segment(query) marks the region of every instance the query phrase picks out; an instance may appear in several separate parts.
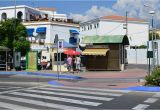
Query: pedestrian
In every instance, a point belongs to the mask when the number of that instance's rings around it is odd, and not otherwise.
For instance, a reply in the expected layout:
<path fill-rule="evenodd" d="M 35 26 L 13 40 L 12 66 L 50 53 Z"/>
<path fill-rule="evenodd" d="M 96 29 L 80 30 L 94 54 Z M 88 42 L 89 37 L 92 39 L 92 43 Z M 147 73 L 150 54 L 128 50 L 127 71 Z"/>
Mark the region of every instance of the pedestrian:
<path fill-rule="evenodd" d="M 79 55 L 75 58 L 76 68 L 77 72 L 80 72 L 81 60 L 80 56 Z"/>
<path fill-rule="evenodd" d="M 70 56 L 68 56 L 67 61 L 67 67 L 69 73 L 72 69 L 72 57 Z"/>

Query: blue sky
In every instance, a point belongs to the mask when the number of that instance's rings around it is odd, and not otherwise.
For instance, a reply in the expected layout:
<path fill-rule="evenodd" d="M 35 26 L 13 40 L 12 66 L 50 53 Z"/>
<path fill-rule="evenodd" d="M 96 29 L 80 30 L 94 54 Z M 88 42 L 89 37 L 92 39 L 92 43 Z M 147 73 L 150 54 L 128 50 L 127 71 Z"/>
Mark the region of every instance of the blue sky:
<path fill-rule="evenodd" d="M 67 14 L 72 13 L 76 13 L 83 14 L 93 6 L 95 5 L 99 6 L 110 7 L 117 1 L 115 0 L 16 0 L 18 6 L 19 5 L 27 5 L 33 7 L 52 7 L 56 8 L 59 13 L 65 13 Z M 0 0 L 0 7 L 7 6 L 15 5 L 14 4 L 14 0 Z"/>
<path fill-rule="evenodd" d="M 85 21 L 97 17 L 109 15 L 118 15 L 125 16 L 126 11 L 128 11 L 128 17 L 131 17 L 143 19 L 149 21 L 151 21 L 151 16 L 148 11 L 155 10 L 156 14 L 155 14 L 154 18 L 156 21 L 156 25 L 157 23 L 160 28 L 160 0 L 15 0 L 17 1 L 17 5 L 27 5 L 33 7 L 51 7 L 56 8 L 58 13 L 63 13 L 67 14 L 70 18 L 72 18 L 76 21 Z M 14 0 L 0 0 L 0 7 L 14 5 Z M 144 4 L 149 5 L 149 7 L 145 7 Z"/>

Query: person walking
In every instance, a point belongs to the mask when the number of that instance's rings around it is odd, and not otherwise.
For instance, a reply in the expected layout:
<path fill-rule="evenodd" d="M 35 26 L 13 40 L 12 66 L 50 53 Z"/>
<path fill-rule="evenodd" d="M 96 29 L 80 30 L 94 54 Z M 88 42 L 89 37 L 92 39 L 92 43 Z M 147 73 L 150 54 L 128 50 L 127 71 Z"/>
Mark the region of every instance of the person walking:
<path fill-rule="evenodd" d="M 79 55 L 75 58 L 76 68 L 76 69 L 79 74 L 80 71 L 81 59 Z"/>
<path fill-rule="evenodd" d="M 68 56 L 67 61 L 67 67 L 69 73 L 72 69 L 72 57 L 70 56 Z"/>

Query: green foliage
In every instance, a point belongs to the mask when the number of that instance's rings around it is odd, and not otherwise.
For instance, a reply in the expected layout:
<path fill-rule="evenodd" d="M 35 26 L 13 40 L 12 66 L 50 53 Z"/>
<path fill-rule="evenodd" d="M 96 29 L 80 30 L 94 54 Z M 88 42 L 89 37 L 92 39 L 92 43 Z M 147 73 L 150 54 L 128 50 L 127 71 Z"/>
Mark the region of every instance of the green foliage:
<path fill-rule="evenodd" d="M 160 86 L 160 67 L 156 67 L 152 72 L 151 75 L 147 75 L 145 78 L 146 82 L 146 85 L 156 86 Z"/>
<path fill-rule="evenodd" d="M 158 33 L 153 32 L 153 40 L 158 39 L 160 39 L 160 37 Z M 152 40 L 152 32 L 150 32 L 149 35 L 149 40 Z M 156 34 L 156 39 L 155 37 Z"/>
<path fill-rule="evenodd" d="M 145 45 L 141 45 L 137 48 L 140 49 L 146 49 L 148 47 Z"/>
<path fill-rule="evenodd" d="M 26 51 L 28 51 L 30 47 L 30 43 L 26 40 L 27 34 L 25 26 L 17 19 L 7 19 L 6 21 L 0 22 L 0 45 L 5 46 L 11 49 L 12 51 L 14 46 L 16 50 L 16 51 L 20 51 L 22 54 L 23 55 L 27 54 L 26 53 Z"/>

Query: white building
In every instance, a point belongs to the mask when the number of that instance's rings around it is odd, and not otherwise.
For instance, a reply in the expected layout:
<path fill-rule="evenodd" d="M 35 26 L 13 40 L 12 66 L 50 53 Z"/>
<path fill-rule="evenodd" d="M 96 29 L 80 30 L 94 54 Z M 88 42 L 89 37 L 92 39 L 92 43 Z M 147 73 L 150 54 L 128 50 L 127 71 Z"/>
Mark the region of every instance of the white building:
<path fill-rule="evenodd" d="M 37 8 L 37 9 L 43 12 L 48 14 L 48 18 L 53 21 L 65 21 L 66 23 L 67 19 L 67 15 L 65 14 L 59 14 L 57 13 L 55 8 L 46 8 L 41 7 Z"/>
<path fill-rule="evenodd" d="M 28 40 L 32 42 L 31 49 L 35 50 L 42 49 L 48 47 L 49 47 L 54 44 L 55 35 L 58 34 L 59 39 L 63 39 L 65 41 L 69 43 L 76 44 L 76 42 L 72 42 L 71 39 L 73 38 L 77 39 L 77 35 L 79 34 L 78 32 L 79 28 L 79 25 L 77 24 L 62 22 L 46 21 L 40 21 L 42 22 L 36 21 L 38 22 L 27 22 L 23 23 L 26 27 L 27 28 Z M 76 33 L 72 31 L 76 31 L 77 33 Z"/>
<path fill-rule="evenodd" d="M 77 47 L 79 30 L 79 24 L 74 23 L 69 20 L 67 22 L 67 15 L 65 14 L 58 14 L 55 10 L 54 8 L 33 8 L 28 6 L 22 5 L 19 6 L 14 6 L 4 7 L 0 7 L 0 21 L 2 21 L 11 18 L 15 18 L 15 9 L 16 11 L 16 18 L 20 19 L 27 30 L 27 38 L 31 43 L 31 50 L 38 51 L 46 51 L 50 54 L 49 59 L 51 59 L 50 57 L 52 56 L 52 61 L 54 61 L 54 55 L 56 52 L 56 50 L 54 46 L 53 47 L 56 33 L 60 39 L 68 43 L 73 47 Z M 47 59 L 49 58 L 44 57 Z M 42 54 L 41 57 L 43 57 Z"/>
<path fill-rule="evenodd" d="M 98 36 L 107 35 L 126 35 L 126 17 L 120 16 L 116 16 L 112 15 L 110 16 L 106 16 L 91 20 L 86 22 L 80 23 L 80 36 L 81 38 L 87 36 L 91 36 L 100 35 Z M 134 46 L 146 45 L 146 43 L 148 40 L 149 25 L 146 21 L 134 18 L 127 18 L 128 24 L 127 22 L 128 28 L 128 34 L 129 42 L 131 47 Z"/>
<path fill-rule="evenodd" d="M 67 21 L 67 15 L 65 14 L 58 14 L 54 8 L 34 8 L 24 5 L 17 5 L 19 6 L 14 7 L 16 6 L 0 7 L 0 21 L 3 20 L 7 19 L 8 18 L 14 18 L 15 16 L 15 10 L 16 12 L 16 18 L 20 19 L 24 22 L 30 21 L 34 21 L 49 20 L 65 21 Z"/>

